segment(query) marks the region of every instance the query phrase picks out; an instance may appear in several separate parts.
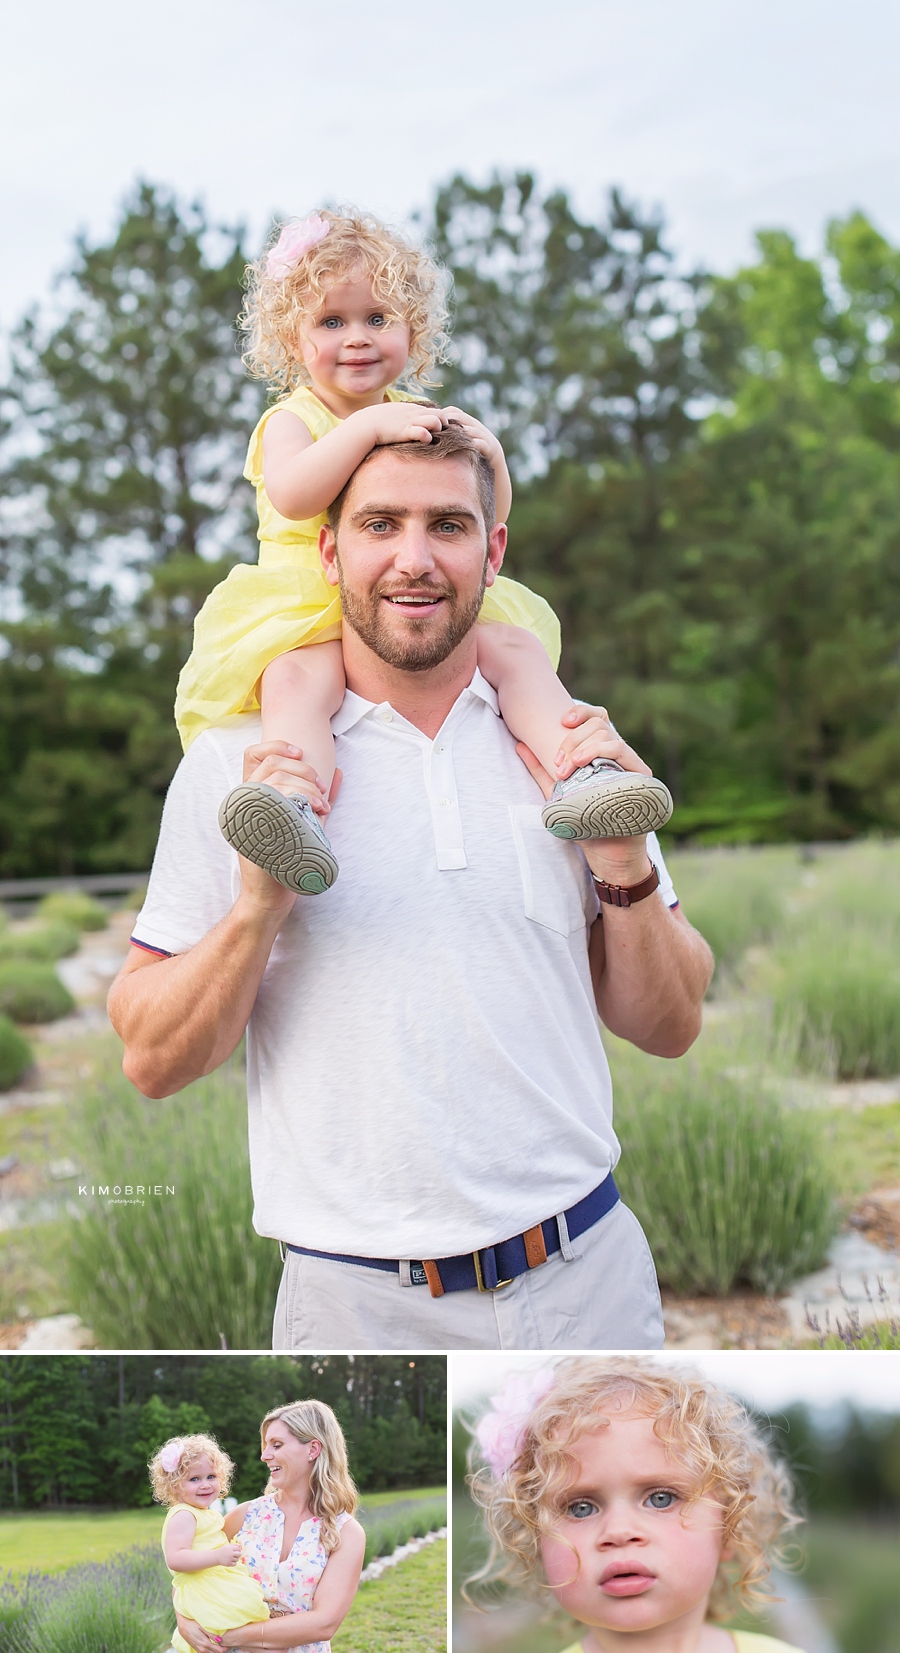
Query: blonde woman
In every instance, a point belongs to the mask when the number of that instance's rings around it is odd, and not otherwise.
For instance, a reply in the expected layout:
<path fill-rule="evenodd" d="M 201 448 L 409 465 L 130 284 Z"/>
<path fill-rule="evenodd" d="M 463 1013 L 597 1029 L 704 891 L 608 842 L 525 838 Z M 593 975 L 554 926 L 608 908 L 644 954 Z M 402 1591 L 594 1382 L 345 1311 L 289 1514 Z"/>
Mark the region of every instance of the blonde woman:
<path fill-rule="evenodd" d="M 223 1647 L 247 1652 L 294 1649 L 306 1653 L 330 1653 L 330 1637 L 336 1633 L 354 1600 L 363 1563 L 365 1532 L 353 1515 L 359 1499 L 348 1469 L 345 1438 L 333 1411 L 322 1402 L 307 1399 L 271 1411 L 261 1423 L 262 1459 L 269 1469 L 269 1484 L 262 1497 L 239 1505 L 224 1521 L 225 1536 L 239 1544 L 244 1565 L 260 1585 L 271 1616 L 266 1622 L 249 1623 L 214 1637 L 195 1621 L 178 1615 L 178 1633 L 195 1653 L 219 1653 Z"/>

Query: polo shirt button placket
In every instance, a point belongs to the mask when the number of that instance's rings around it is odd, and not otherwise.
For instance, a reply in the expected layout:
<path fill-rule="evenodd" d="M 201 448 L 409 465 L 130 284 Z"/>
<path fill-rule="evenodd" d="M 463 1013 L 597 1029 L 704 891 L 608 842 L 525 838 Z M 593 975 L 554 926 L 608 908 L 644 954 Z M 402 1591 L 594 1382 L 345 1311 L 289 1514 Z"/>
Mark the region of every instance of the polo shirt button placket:
<path fill-rule="evenodd" d="M 426 769 L 428 793 L 431 807 L 437 864 L 440 870 L 453 870 L 465 868 L 466 860 L 462 824 L 458 806 L 451 744 L 445 740 L 431 746 Z"/>

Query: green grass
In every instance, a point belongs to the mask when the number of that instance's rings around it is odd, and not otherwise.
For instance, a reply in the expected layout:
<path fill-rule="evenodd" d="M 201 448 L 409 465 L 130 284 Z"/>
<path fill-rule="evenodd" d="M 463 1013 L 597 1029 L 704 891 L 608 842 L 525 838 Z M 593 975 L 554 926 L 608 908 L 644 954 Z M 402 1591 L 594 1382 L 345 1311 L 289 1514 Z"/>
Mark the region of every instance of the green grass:
<path fill-rule="evenodd" d="M 333 1653 L 441 1653 L 447 1644 L 447 1598 L 446 1594 L 447 1548 L 445 1541 L 436 1541 L 387 1571 L 380 1578 L 362 1585 L 347 1618 L 331 1644 Z"/>
<path fill-rule="evenodd" d="M 159 1541 L 164 1511 L 158 1508 L 95 1512 L 31 1511 L 24 1512 L 4 1510 L 0 1514 L 0 1567 L 16 1573 L 26 1573 L 31 1569 L 52 1574 L 80 1564 L 105 1561 L 136 1545 Z"/>
<path fill-rule="evenodd" d="M 247 1131 L 245 1074 L 235 1058 L 216 1073 L 165 1101 L 146 1101 L 114 1066 L 87 1088 L 77 1111 L 78 1158 L 92 1186 L 173 1185 L 175 1196 L 145 1196 L 144 1204 L 111 1204 L 99 1195 L 83 1202 L 86 1216 L 71 1222 L 68 1238 L 68 1284 L 72 1307 L 94 1331 L 99 1342 L 108 1347 L 208 1349 L 268 1347 L 281 1264 L 277 1245 L 253 1233 Z"/>
<path fill-rule="evenodd" d="M 360 1493 L 361 1507 L 364 1514 L 372 1510 L 395 1504 L 402 1500 L 431 1501 L 446 1498 L 446 1487 L 442 1485 L 433 1487 Z"/>
<path fill-rule="evenodd" d="M 837 1227 L 839 1215 L 829 1166 L 820 1148 L 817 1123 L 809 1114 L 788 1108 L 778 1094 L 778 1071 L 787 1057 L 762 1020 L 756 1019 L 704 1032 L 689 1054 L 675 1063 L 649 1057 L 618 1040 L 610 1040 L 616 1127 L 624 1152 L 616 1176 L 623 1195 L 644 1226 L 661 1283 L 685 1294 L 724 1294 L 743 1282 L 760 1291 L 775 1292 L 820 1263 Z"/>
<path fill-rule="evenodd" d="M 109 1511 L 0 1511 L 0 1568 L 21 1574 L 33 1570 L 55 1574 L 78 1564 L 105 1561 L 136 1545 L 158 1542 L 162 1528 L 163 1510 L 156 1508 Z M 424 1515 L 428 1517 L 424 1532 L 444 1522 L 432 1520 L 434 1515 L 446 1513 L 446 1491 L 441 1487 L 362 1494 L 362 1512 L 366 1527 L 379 1532 L 388 1524 L 377 1520 L 377 1513 L 384 1509 L 389 1517 L 393 1506 L 415 1504 L 420 1510 L 403 1510 L 419 1526 Z M 378 1547 L 375 1554 L 385 1553 Z"/>
<path fill-rule="evenodd" d="M 900 1186 L 900 1102 L 894 1104 L 870 1106 L 859 1111 L 839 1108 L 816 1111 L 814 1115 L 823 1149 L 840 1182 L 844 1199 L 851 1203 L 872 1188 L 895 1188 Z"/>

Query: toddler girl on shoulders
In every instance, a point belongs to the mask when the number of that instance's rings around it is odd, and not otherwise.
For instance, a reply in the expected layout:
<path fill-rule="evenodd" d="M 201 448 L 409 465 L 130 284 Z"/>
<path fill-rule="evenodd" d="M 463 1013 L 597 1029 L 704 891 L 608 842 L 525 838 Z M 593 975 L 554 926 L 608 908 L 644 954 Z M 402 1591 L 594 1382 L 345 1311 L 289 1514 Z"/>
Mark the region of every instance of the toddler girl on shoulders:
<path fill-rule="evenodd" d="M 315 776 L 288 798 L 267 784 L 237 786 L 223 803 L 219 824 L 232 846 L 297 893 L 316 894 L 330 887 L 339 870 L 323 826 L 336 765 L 330 723 L 345 696 L 339 595 L 323 574 L 317 542 L 328 511 L 364 457 L 377 445 L 436 442 L 450 421 L 460 425 L 494 471 L 497 521 L 506 521 L 513 495 L 501 444 L 480 422 L 456 407 L 439 408 L 426 399 L 432 367 L 446 355 L 446 278 L 426 252 L 373 217 L 348 210 L 325 210 L 285 226 L 250 272 L 244 322 L 248 337 L 246 362 L 281 398 L 265 411 L 250 440 L 245 475 L 256 488 L 260 547 L 258 565 L 239 564 L 207 600 L 196 621 L 193 652 L 180 677 L 175 714 L 185 747 L 203 730 L 259 708 L 265 743 L 282 742 L 289 757 L 302 757 Z M 532 750 L 557 784 L 545 811 L 545 824 L 560 837 L 634 836 L 660 826 L 671 812 L 671 798 L 661 782 L 597 757 L 578 729 L 592 714 L 575 706 L 554 672 L 560 653 L 559 622 L 545 601 L 513 580 L 498 575 L 485 594 L 477 632 L 478 666 L 496 692 L 509 731 Z"/>

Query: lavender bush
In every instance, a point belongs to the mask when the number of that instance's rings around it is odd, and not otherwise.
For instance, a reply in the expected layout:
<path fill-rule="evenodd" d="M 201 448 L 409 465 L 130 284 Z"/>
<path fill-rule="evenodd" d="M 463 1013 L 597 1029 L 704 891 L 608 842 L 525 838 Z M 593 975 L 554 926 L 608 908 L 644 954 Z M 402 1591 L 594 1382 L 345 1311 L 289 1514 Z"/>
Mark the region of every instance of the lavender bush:
<path fill-rule="evenodd" d="M 169 1643 L 175 1626 L 169 1574 L 157 1547 L 136 1547 L 105 1564 L 87 1564 L 53 1576 L 33 1572 L 25 1576 L 8 1576 L 0 1585 L 0 1650 L 4 1653 L 160 1653 Z"/>

